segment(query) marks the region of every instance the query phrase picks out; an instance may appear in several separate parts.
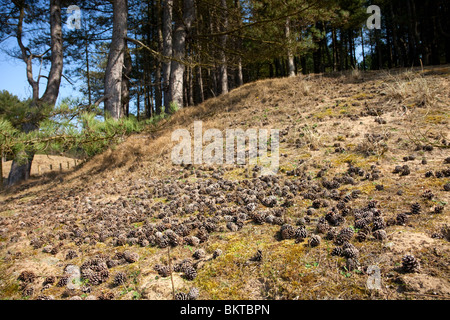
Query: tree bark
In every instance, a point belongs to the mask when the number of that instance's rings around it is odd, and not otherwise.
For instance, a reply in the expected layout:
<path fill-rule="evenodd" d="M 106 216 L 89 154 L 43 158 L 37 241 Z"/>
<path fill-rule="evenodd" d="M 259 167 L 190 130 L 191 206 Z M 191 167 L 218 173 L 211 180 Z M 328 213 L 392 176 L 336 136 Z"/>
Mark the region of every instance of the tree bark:
<path fill-rule="evenodd" d="M 226 53 L 226 49 L 228 37 L 227 34 L 221 35 L 220 42 L 221 47 L 220 54 L 220 62 L 219 73 L 221 89 L 221 94 L 225 94 L 229 92 L 228 79 L 228 69 Z M 226 33 L 228 26 L 228 11 L 226 0 L 221 0 L 222 20 L 222 25 L 221 32 Z"/>
<path fill-rule="evenodd" d="M 336 30 L 333 26 L 332 31 L 332 38 L 333 56 L 333 71 L 337 71 L 338 67 L 338 62 L 337 45 L 337 41 Z"/>
<path fill-rule="evenodd" d="M 162 35 L 163 37 L 163 53 L 164 59 L 162 69 L 163 67 L 163 82 L 162 87 L 164 95 L 164 102 L 165 110 L 167 111 L 169 107 L 171 101 L 170 94 L 170 86 L 171 64 L 172 64 L 171 60 L 173 52 L 172 41 L 172 37 L 173 33 L 172 29 L 173 11 L 173 0 L 164 0 L 163 13 Z"/>
<path fill-rule="evenodd" d="M 105 112 L 114 119 L 118 119 L 122 117 L 122 105 L 121 100 L 122 96 L 121 92 L 122 88 L 122 79 L 124 63 L 125 47 L 125 39 L 127 35 L 127 14 L 128 16 L 127 0 L 113 0 L 113 31 L 112 38 L 105 75 L 105 93 L 106 99 L 104 104 Z"/>
<path fill-rule="evenodd" d="M 162 108 L 162 97 L 163 99 L 162 90 L 162 83 L 161 79 L 162 73 L 162 62 L 159 56 L 156 60 L 155 79 L 155 113 L 160 115 Z M 162 13 L 161 0 L 156 1 L 157 28 L 157 35 L 158 51 L 163 52 L 163 41 L 162 18 L 161 20 Z"/>
<path fill-rule="evenodd" d="M 285 36 L 287 40 L 288 44 L 287 52 L 288 60 L 288 76 L 291 77 L 295 77 L 296 73 L 295 74 L 295 69 L 294 56 L 292 48 L 291 33 L 290 28 L 291 30 L 291 25 L 290 27 L 291 22 L 290 18 L 287 18 L 285 24 Z"/>
<path fill-rule="evenodd" d="M 195 11 L 194 0 L 183 0 L 183 13 L 179 12 L 175 14 L 175 29 L 173 35 L 173 57 L 170 75 L 170 101 L 179 107 L 183 107 L 183 92 L 184 79 L 183 75 L 185 70 L 185 66 L 182 62 L 185 57 L 186 36 L 191 27 L 193 21 L 195 17 Z"/>
<path fill-rule="evenodd" d="M 51 105 L 55 104 L 58 97 L 62 74 L 63 68 L 63 38 L 62 33 L 61 10 L 61 0 L 52 0 L 50 6 L 51 50 L 51 67 L 48 78 L 46 89 L 40 100 L 44 103 Z"/>
<path fill-rule="evenodd" d="M 39 77 L 36 82 L 33 78 L 32 63 L 33 55 L 28 53 L 28 49 L 24 46 L 22 41 L 23 23 L 25 16 L 25 6 L 18 7 L 20 13 L 17 28 L 17 33 L 16 37 L 22 54 L 22 58 L 27 66 L 27 79 L 32 88 L 32 101 L 31 108 L 40 108 L 43 104 L 54 105 L 58 97 L 62 74 L 63 66 L 63 46 L 61 14 L 61 0 L 50 0 L 50 25 L 51 47 L 51 56 L 50 60 L 51 66 L 48 78 L 46 89 L 42 97 L 39 100 Z M 28 151 L 20 155 L 25 160 L 18 162 L 15 158 L 12 164 L 8 178 L 7 185 L 11 186 L 19 182 L 29 179 L 30 175 L 32 162 L 34 157 L 34 151 Z M 22 127 L 23 132 L 28 133 L 38 129 L 37 119 L 31 119 L 26 123 Z"/>
<path fill-rule="evenodd" d="M 131 55 L 128 49 L 127 45 L 125 45 L 124 61 L 124 65 L 122 77 L 121 92 L 121 103 L 122 107 L 121 114 L 122 118 L 124 116 L 128 117 L 129 115 L 129 108 L 130 94 L 129 85 L 130 81 L 130 77 L 132 70 L 132 60 Z M 125 44 L 127 43 L 125 40 Z"/>

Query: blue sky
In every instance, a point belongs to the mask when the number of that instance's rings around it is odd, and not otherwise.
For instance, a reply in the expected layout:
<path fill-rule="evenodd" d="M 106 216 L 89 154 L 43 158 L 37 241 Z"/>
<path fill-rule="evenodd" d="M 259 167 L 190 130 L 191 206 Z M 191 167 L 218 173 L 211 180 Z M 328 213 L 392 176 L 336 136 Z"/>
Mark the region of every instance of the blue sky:
<path fill-rule="evenodd" d="M 3 49 L 8 49 L 15 48 L 15 41 L 9 39 L 0 45 L 1 50 L 0 53 L 0 68 L 1 72 L 0 81 L 0 91 L 6 90 L 22 99 L 26 99 L 31 97 L 31 88 L 27 81 L 26 72 L 26 64 L 21 60 L 10 57 Z M 63 98 L 73 96 L 79 96 L 78 90 L 71 85 L 64 79 L 62 80 L 58 102 Z M 33 66 L 33 73 L 36 79 L 39 69 L 39 65 L 37 64 Z M 41 80 L 40 94 L 42 95 L 45 89 L 45 79 Z M 43 69 L 43 74 L 48 75 L 48 70 Z"/>

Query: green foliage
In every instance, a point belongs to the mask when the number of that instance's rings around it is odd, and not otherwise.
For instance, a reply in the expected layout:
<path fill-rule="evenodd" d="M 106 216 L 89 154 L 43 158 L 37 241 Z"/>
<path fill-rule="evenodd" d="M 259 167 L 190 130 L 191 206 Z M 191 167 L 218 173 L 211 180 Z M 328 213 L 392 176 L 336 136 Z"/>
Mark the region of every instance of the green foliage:
<path fill-rule="evenodd" d="M 168 109 L 169 114 L 173 114 L 177 112 L 180 108 L 176 102 L 171 102 L 169 106 L 169 111 Z"/>
<path fill-rule="evenodd" d="M 38 130 L 24 131 L 20 126 L 30 120 L 30 109 L 25 102 L 21 102 L 18 98 L 7 93 L 3 92 L 0 96 L 2 111 L 0 115 L 0 144 L 2 151 L 12 155 L 18 160 L 21 155 L 26 156 L 25 152 L 43 153 L 58 152 L 70 152 L 85 156 L 92 156 L 103 151 L 108 147 L 118 142 L 126 135 L 141 131 L 149 124 L 150 120 L 146 122 L 138 122 L 135 117 L 121 119 L 117 121 L 111 118 L 102 119 L 99 115 L 99 110 L 91 107 L 79 106 L 77 100 L 66 99 L 56 108 L 42 108 L 42 113 L 35 112 L 31 118 L 35 120 L 40 119 L 35 125 Z M 17 106 L 17 113 L 12 112 L 14 106 Z M 156 124 L 156 119 L 151 119 L 152 124 Z"/>

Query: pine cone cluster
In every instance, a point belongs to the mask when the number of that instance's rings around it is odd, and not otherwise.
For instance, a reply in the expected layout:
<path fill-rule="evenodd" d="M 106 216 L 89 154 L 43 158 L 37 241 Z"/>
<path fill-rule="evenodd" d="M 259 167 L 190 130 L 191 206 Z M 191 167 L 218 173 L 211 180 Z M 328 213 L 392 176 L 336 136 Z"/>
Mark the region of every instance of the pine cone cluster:
<path fill-rule="evenodd" d="M 108 266 L 106 263 L 105 259 L 101 258 L 94 258 L 94 259 L 86 261 L 80 268 L 82 278 L 88 280 L 90 285 L 98 285 L 106 281 L 109 277 L 109 273 Z"/>
<path fill-rule="evenodd" d="M 352 244 L 348 242 L 344 244 L 342 248 L 343 250 L 342 255 L 347 258 L 357 258 L 359 255 L 359 250 Z"/>

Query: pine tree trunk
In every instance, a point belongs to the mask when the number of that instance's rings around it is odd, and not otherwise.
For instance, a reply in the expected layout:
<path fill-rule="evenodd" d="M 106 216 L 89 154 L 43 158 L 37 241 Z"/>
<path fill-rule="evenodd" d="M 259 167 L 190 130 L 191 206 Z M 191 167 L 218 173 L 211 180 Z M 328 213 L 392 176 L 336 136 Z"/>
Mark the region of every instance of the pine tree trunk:
<path fill-rule="evenodd" d="M 220 54 L 220 65 L 219 70 L 220 76 L 221 94 L 225 94 L 229 92 L 228 79 L 228 70 L 226 53 L 226 49 L 228 36 L 226 34 L 221 36 L 220 43 L 221 47 Z M 222 18 L 222 26 L 221 31 L 226 32 L 228 28 L 228 11 L 226 0 L 221 0 Z"/>
<path fill-rule="evenodd" d="M 114 0 L 113 5 L 113 29 L 112 38 L 105 75 L 105 93 L 106 99 L 104 104 L 105 110 L 112 118 L 117 119 L 121 118 L 123 115 L 121 111 L 122 109 L 122 105 L 121 100 L 122 96 L 121 92 L 122 88 L 122 79 L 124 63 L 124 56 L 126 48 L 125 43 L 125 39 L 127 35 L 127 15 L 128 11 L 127 6 L 127 0 Z"/>
<path fill-rule="evenodd" d="M 175 23 L 175 29 L 173 35 L 173 57 L 170 76 L 170 100 L 179 107 L 183 107 L 183 93 L 184 79 L 183 75 L 185 70 L 185 66 L 182 62 L 185 58 L 185 49 L 187 32 L 191 30 L 190 29 L 195 16 L 195 11 L 194 0 L 183 0 L 183 14 L 179 13 L 176 14 Z"/>
<path fill-rule="evenodd" d="M 200 65 L 198 68 L 198 79 L 199 95 L 200 101 L 202 104 L 205 100 L 204 89 L 202 73 L 202 69 Z"/>
<path fill-rule="evenodd" d="M 336 32 L 335 28 L 332 28 L 332 37 L 333 55 L 333 71 L 337 71 L 338 66 L 337 49 L 337 39 Z"/>
<path fill-rule="evenodd" d="M 291 25 L 290 27 L 291 22 L 290 18 L 287 18 L 285 24 L 285 36 L 287 40 L 288 44 L 287 55 L 288 59 L 287 64 L 288 62 L 288 76 L 291 77 L 295 77 L 296 73 L 295 74 L 295 69 L 294 56 L 292 48 L 291 33 L 290 28 L 291 30 Z"/>
<path fill-rule="evenodd" d="M 173 54 L 172 39 L 173 32 L 172 30 L 173 10 L 173 0 L 165 0 L 163 8 L 163 23 L 162 27 L 163 43 L 163 56 L 165 57 L 163 63 L 163 82 L 162 87 L 164 95 L 164 102 L 165 110 L 167 111 L 169 107 L 171 99 L 170 94 L 170 83 L 171 65 L 172 63 L 170 59 Z"/>
<path fill-rule="evenodd" d="M 130 97 L 129 82 L 130 84 L 129 78 L 131 74 L 132 70 L 132 59 L 129 51 L 126 44 L 125 46 L 124 61 L 124 65 L 122 77 L 121 98 L 121 103 L 122 107 L 121 114 L 122 118 L 124 116 L 128 117 L 129 115 L 129 103 Z M 126 40 L 125 43 L 127 43 Z"/>
<path fill-rule="evenodd" d="M 162 108 L 162 87 L 161 83 L 162 69 L 162 60 L 158 57 L 155 62 L 156 63 L 155 76 L 155 113 L 160 115 Z M 162 22 L 162 18 L 161 20 L 162 13 L 161 0 L 156 0 L 156 13 L 157 19 L 156 17 L 158 27 L 156 32 L 157 36 L 158 51 L 162 53 L 163 51 L 163 41 Z"/>
<path fill-rule="evenodd" d="M 50 60 L 51 66 L 47 81 L 46 89 L 42 97 L 39 100 L 39 85 L 38 81 L 34 81 L 33 77 L 31 60 L 22 42 L 22 24 L 24 20 L 24 7 L 19 7 L 20 14 L 18 26 L 17 39 L 22 52 L 22 57 L 27 65 L 27 76 L 29 84 L 32 86 L 33 92 L 32 104 L 31 108 L 39 108 L 42 104 L 55 105 L 59 92 L 63 67 L 63 44 L 62 29 L 61 4 L 61 0 L 50 0 L 50 25 L 51 47 L 51 56 Z M 24 156 L 25 161 L 20 162 L 15 159 L 13 161 L 8 178 L 7 185 L 11 186 L 19 182 L 29 179 L 31 171 L 31 167 L 34 156 L 34 152 L 30 152 L 18 156 Z M 30 122 L 23 124 L 22 128 L 23 132 L 28 133 L 32 131 L 38 130 L 38 124 Z"/>
<path fill-rule="evenodd" d="M 397 66 L 404 66 L 403 56 L 402 55 L 399 47 L 397 29 L 395 16 L 394 14 L 392 2 L 389 3 L 390 14 L 392 33 L 392 41 L 394 49 L 394 65 Z"/>

